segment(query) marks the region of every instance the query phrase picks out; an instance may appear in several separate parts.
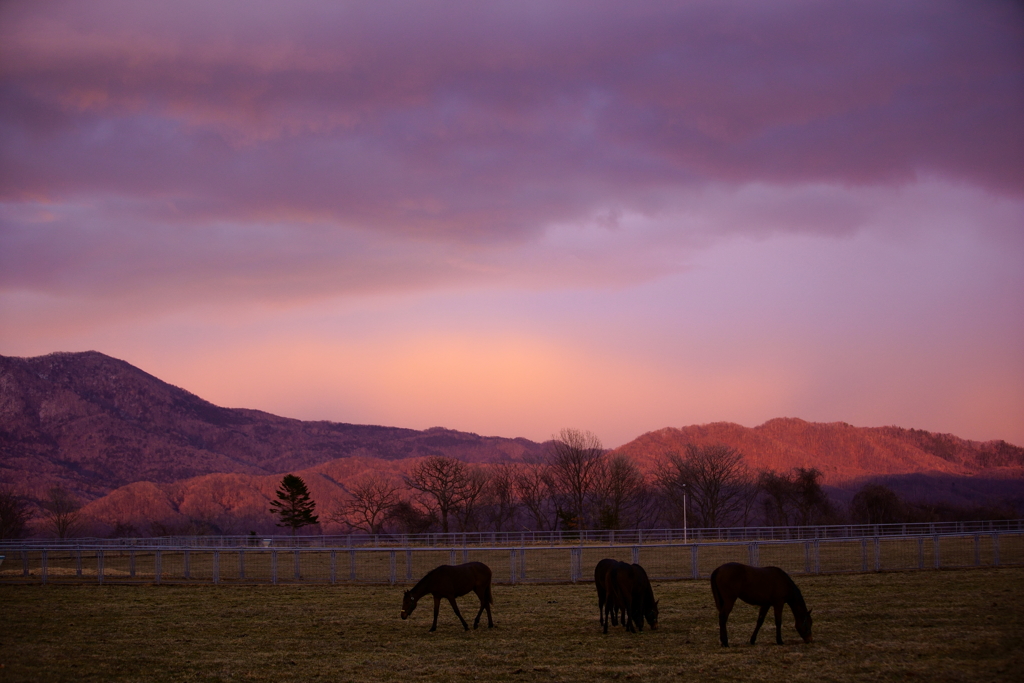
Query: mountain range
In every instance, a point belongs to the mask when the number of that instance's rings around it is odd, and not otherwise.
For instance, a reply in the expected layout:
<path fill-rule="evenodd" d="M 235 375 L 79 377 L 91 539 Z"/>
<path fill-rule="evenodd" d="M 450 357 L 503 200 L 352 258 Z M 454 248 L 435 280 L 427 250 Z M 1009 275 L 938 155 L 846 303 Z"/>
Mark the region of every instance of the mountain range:
<path fill-rule="evenodd" d="M 221 529 L 266 517 L 266 503 L 285 472 L 299 473 L 318 500 L 338 500 L 347 482 L 370 470 L 398 477 L 422 457 L 441 454 L 476 463 L 541 460 L 551 445 L 520 438 L 487 437 L 438 427 L 426 430 L 289 419 L 256 410 L 219 407 L 128 364 L 97 352 L 57 353 L 35 358 L 0 357 L 0 483 L 38 502 L 52 486 L 61 486 L 84 502 L 93 518 L 109 520 L 165 520 L 171 526 L 200 518 Z M 977 499 L 989 492 L 1020 497 L 1024 487 L 1024 449 L 1002 441 L 976 442 L 949 435 L 896 427 L 861 428 L 842 423 L 812 423 L 794 418 L 779 418 L 750 429 L 730 422 L 651 431 L 616 449 L 650 474 L 667 452 L 684 452 L 687 444 L 725 444 L 740 451 L 751 470 L 772 469 L 783 473 L 795 467 L 816 467 L 832 489 L 849 491 L 866 481 L 882 480 L 897 487 L 914 487 L 922 495 L 935 494 L 935 481 L 960 483 L 960 493 Z"/>

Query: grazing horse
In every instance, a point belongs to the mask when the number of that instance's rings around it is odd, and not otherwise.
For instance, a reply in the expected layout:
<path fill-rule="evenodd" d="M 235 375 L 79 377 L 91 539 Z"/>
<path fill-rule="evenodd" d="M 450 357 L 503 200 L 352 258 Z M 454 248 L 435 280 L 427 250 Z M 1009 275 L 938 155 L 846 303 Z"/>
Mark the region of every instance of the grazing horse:
<path fill-rule="evenodd" d="M 466 631 L 470 627 L 462 616 L 456 603 L 456 598 L 473 591 L 480 600 L 480 608 L 474 622 L 474 629 L 478 627 L 482 613 L 486 608 L 489 628 L 494 626 L 490 606 L 493 602 L 491 591 L 491 569 L 485 564 L 478 562 L 455 565 L 442 565 L 430 571 L 410 590 L 404 592 L 402 610 L 400 615 L 403 620 L 407 619 L 415 609 L 420 598 L 429 593 L 433 595 L 434 602 L 433 621 L 430 631 L 436 631 L 440 603 L 443 598 L 448 600 Z"/>
<path fill-rule="evenodd" d="M 615 610 L 623 610 L 623 624 L 629 632 L 642 631 L 645 618 L 653 630 L 657 629 L 658 613 L 658 603 L 654 598 L 649 579 L 644 569 L 638 564 L 628 564 L 624 562 L 617 562 L 609 566 L 605 577 L 606 589 L 606 610 L 614 616 Z M 608 619 L 603 622 L 604 632 L 607 633 Z"/>
<path fill-rule="evenodd" d="M 738 563 L 725 563 L 712 572 L 710 581 L 716 607 L 719 613 L 720 639 L 722 647 L 728 647 L 727 620 L 737 598 L 749 604 L 761 607 L 757 623 L 750 640 L 751 645 L 755 644 L 757 635 L 765 619 L 769 608 L 774 608 L 777 644 L 783 644 L 781 628 L 783 605 L 788 603 L 793 613 L 797 631 L 806 643 L 812 642 L 812 624 L 811 611 L 807 609 L 802 593 L 787 573 L 778 567 L 757 568 Z"/>
<path fill-rule="evenodd" d="M 602 560 L 596 565 L 594 577 L 596 589 L 598 594 L 600 621 L 605 633 L 607 633 L 607 621 L 610 615 L 611 623 L 616 626 L 618 625 L 618 615 L 621 611 L 621 607 L 617 605 L 615 609 L 610 608 L 606 614 L 605 605 L 609 599 L 606 581 L 607 575 L 611 568 L 619 562 L 616 560 L 607 558 Z M 625 618 L 623 614 L 623 622 Z"/>

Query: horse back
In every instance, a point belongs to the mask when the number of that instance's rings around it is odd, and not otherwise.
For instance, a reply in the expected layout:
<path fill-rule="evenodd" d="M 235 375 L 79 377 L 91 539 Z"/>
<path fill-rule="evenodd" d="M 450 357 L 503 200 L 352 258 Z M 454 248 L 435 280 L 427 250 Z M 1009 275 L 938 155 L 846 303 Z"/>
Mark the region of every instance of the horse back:
<path fill-rule="evenodd" d="M 712 585 L 717 604 L 719 599 L 729 602 L 739 599 L 749 604 L 760 606 L 773 605 L 780 605 L 790 600 L 796 585 L 786 572 L 777 567 L 753 567 L 738 563 L 726 563 L 712 573 Z"/>
<path fill-rule="evenodd" d="M 478 562 L 470 562 L 459 565 L 441 565 L 431 572 L 424 580 L 430 579 L 427 592 L 446 598 L 454 598 L 462 596 L 477 589 L 485 590 L 489 596 L 492 573 L 488 565 Z"/>

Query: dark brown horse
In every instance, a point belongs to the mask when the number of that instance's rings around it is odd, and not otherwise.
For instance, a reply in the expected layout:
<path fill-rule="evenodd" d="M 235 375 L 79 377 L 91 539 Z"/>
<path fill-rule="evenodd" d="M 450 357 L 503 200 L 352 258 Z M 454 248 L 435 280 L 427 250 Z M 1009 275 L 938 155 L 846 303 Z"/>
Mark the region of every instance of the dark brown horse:
<path fill-rule="evenodd" d="M 649 579 L 644 569 L 638 564 L 628 564 L 624 562 L 616 562 L 609 566 L 605 577 L 606 591 L 606 610 L 612 614 L 621 609 L 623 613 L 623 624 L 629 632 L 642 631 L 645 618 L 652 629 L 657 629 L 658 615 L 658 603 L 654 598 Z M 607 616 L 603 622 L 604 632 L 607 633 L 608 621 Z"/>
<path fill-rule="evenodd" d="M 478 627 L 482 613 L 486 608 L 489 628 L 494 626 L 490 606 L 493 602 L 491 591 L 491 582 L 492 572 L 488 566 L 479 562 L 471 562 L 460 565 L 442 565 L 428 572 L 411 590 L 405 591 L 403 598 L 403 607 L 400 615 L 403 620 L 407 619 L 416 608 L 418 600 L 428 593 L 433 595 L 434 602 L 433 621 L 430 631 L 436 631 L 440 603 L 442 599 L 447 599 L 465 629 L 469 631 L 469 626 L 462 616 L 456 603 L 456 598 L 473 591 L 480 600 L 480 608 L 474 622 L 474 629 Z"/>
<path fill-rule="evenodd" d="M 722 647 L 728 647 L 727 623 L 728 617 L 737 599 L 761 607 L 756 626 L 750 639 L 750 645 L 755 644 L 757 635 L 770 608 L 774 608 L 777 644 L 783 644 L 781 628 L 783 605 L 788 603 L 793 613 L 797 631 L 807 644 L 812 641 L 812 624 L 811 611 L 807 609 L 802 593 L 787 573 L 778 567 L 757 568 L 738 563 L 726 563 L 712 572 L 710 581 L 715 603 L 719 613 L 720 639 Z"/>
<path fill-rule="evenodd" d="M 610 609 L 606 612 L 605 608 L 608 598 L 608 594 L 606 580 L 607 575 L 611 568 L 619 562 L 616 560 L 607 558 L 600 561 L 595 568 L 595 584 L 598 596 L 600 621 L 605 633 L 607 633 L 607 621 L 610 615 L 612 625 L 618 625 L 618 615 L 622 608 Z"/>

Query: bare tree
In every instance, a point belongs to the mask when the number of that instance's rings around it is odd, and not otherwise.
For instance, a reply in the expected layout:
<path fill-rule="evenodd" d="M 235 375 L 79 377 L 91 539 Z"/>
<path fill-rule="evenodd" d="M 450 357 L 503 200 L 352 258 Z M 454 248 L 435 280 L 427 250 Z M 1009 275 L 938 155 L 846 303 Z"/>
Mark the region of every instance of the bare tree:
<path fill-rule="evenodd" d="M 804 526 L 826 524 L 834 521 L 835 513 L 832 505 L 822 488 L 820 482 L 822 473 L 815 468 L 797 467 L 794 471 L 794 479 L 796 494 L 797 523 Z"/>
<path fill-rule="evenodd" d="M 517 496 L 532 518 L 536 530 L 546 530 L 553 529 L 554 525 L 550 523 L 548 514 L 552 495 L 551 488 L 551 482 L 545 465 L 538 463 L 529 463 L 517 472 L 515 482 L 515 488 Z"/>
<path fill-rule="evenodd" d="M 61 540 L 74 537 L 80 533 L 83 527 L 80 515 L 81 504 L 77 498 L 60 486 L 56 486 L 49 489 L 47 499 L 43 501 L 41 505 L 48 530 Z"/>
<path fill-rule="evenodd" d="M 795 494 L 793 483 L 790 478 L 773 470 L 765 470 L 760 473 L 758 480 L 758 486 L 762 494 L 761 499 L 761 505 L 765 522 L 771 526 L 791 526 L 794 515 L 793 501 Z"/>
<path fill-rule="evenodd" d="M 820 485 L 821 472 L 814 468 L 797 467 L 789 474 L 780 474 L 770 470 L 762 471 L 758 479 L 758 488 L 762 494 L 761 505 L 766 522 L 771 525 L 808 525 L 828 523 L 835 517 L 834 509 Z"/>
<path fill-rule="evenodd" d="M 489 477 L 487 473 L 475 466 L 469 466 L 466 468 L 460 504 L 455 508 L 455 515 L 462 531 L 479 531 L 480 522 L 478 512 L 479 504 L 485 500 L 485 493 L 489 484 Z"/>
<path fill-rule="evenodd" d="M 588 431 L 566 428 L 553 441 L 552 446 L 553 452 L 549 462 L 549 473 L 553 490 L 560 500 L 561 517 L 564 524 L 573 528 L 582 529 L 588 526 L 587 504 L 599 477 L 604 449 L 597 436 Z"/>
<path fill-rule="evenodd" d="M 693 525 L 708 528 L 725 526 L 749 510 L 752 498 L 752 485 L 741 453 L 725 445 L 698 446 L 688 443 L 685 458 L 674 452 L 668 453 L 665 460 L 658 466 L 657 477 L 668 499 L 681 511 L 684 490 L 689 496 Z"/>
<path fill-rule="evenodd" d="M 14 493 L 12 489 L 6 486 L 0 486 L 0 539 L 17 539 L 24 536 L 29 516 L 27 504 L 23 497 Z"/>
<path fill-rule="evenodd" d="M 469 478 L 466 463 L 447 456 L 429 456 L 415 466 L 405 480 L 408 486 L 424 494 L 424 504 L 432 511 L 439 515 L 443 533 L 449 533 L 449 516 L 458 511 L 459 507 L 464 504 L 466 497 L 473 489 L 473 484 Z"/>
<path fill-rule="evenodd" d="M 644 516 L 645 504 L 649 498 L 647 485 L 639 469 L 629 457 L 623 454 L 617 454 L 602 461 L 599 473 L 595 485 L 595 497 L 598 514 L 598 527 L 606 529 L 617 529 L 628 528 L 638 524 Z"/>
<path fill-rule="evenodd" d="M 503 462 L 493 466 L 490 475 L 490 480 L 486 494 L 489 507 L 489 520 L 492 527 L 495 531 L 505 531 L 507 527 L 511 527 L 520 504 L 516 483 L 521 468 L 517 463 Z"/>
<path fill-rule="evenodd" d="M 343 504 L 340 510 L 331 514 L 328 518 L 334 522 L 347 524 L 353 528 L 373 534 L 381 534 L 395 507 L 401 501 L 400 488 L 391 479 L 377 472 L 371 472 L 360 477 L 349 489 L 350 498 Z"/>
<path fill-rule="evenodd" d="M 907 505 L 896 493 L 884 485 L 875 483 L 869 483 L 862 487 L 853 497 L 850 504 L 850 515 L 855 523 L 879 524 L 903 522 L 907 520 Z"/>

